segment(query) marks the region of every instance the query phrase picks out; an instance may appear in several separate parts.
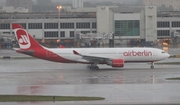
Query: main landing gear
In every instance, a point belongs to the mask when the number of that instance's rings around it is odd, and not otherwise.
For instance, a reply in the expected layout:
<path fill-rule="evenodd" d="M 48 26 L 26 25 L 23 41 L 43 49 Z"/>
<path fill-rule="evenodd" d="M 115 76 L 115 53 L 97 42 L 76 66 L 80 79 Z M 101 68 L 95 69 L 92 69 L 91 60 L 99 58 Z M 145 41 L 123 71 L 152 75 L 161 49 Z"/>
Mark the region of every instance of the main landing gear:
<path fill-rule="evenodd" d="M 151 62 L 151 64 L 150 68 L 153 69 L 154 69 L 154 62 Z"/>
<path fill-rule="evenodd" d="M 99 70 L 99 67 L 96 65 L 90 64 L 92 65 L 88 65 L 87 68 L 91 70 Z"/>

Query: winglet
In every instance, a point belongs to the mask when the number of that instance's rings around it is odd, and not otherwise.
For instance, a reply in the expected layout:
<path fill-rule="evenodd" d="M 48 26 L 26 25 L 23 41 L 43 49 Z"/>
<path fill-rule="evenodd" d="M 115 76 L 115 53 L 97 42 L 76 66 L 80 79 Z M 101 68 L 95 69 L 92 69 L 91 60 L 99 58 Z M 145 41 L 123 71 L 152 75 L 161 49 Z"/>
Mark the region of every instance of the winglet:
<path fill-rule="evenodd" d="M 73 53 L 76 55 L 80 55 L 77 51 L 73 50 Z"/>

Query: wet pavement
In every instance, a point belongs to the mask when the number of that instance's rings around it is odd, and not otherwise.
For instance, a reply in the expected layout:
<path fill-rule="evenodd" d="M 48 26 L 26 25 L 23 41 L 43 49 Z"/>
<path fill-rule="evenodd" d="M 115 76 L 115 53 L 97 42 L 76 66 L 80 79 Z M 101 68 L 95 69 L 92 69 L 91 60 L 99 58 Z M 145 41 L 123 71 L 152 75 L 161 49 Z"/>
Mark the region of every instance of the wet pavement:
<path fill-rule="evenodd" d="M 63 64 L 51 62 L 35 59 L 27 59 L 25 60 L 0 60 L 0 84 L 3 85 L 39 85 L 37 84 L 45 85 L 49 85 L 82 84 L 139 84 L 160 83 L 166 83 L 171 82 L 179 83 L 179 81 L 166 81 L 164 78 L 180 76 L 179 68 L 180 66 L 178 65 L 155 65 L 155 69 L 151 70 L 149 66 L 151 65 L 149 64 L 144 63 L 138 64 L 133 63 L 127 64 L 126 63 L 125 68 L 112 68 L 109 66 L 104 65 L 100 65 L 100 70 L 90 70 L 86 69 L 86 65 L 78 64 Z"/>
<path fill-rule="evenodd" d="M 62 104 L 70 104 L 77 105 L 81 104 L 85 105 L 107 104 L 115 104 L 124 103 L 128 104 L 145 103 L 180 103 L 180 98 L 179 89 L 180 85 L 178 80 L 174 81 L 166 80 L 166 78 L 180 77 L 180 65 L 155 65 L 155 69 L 150 69 L 150 64 L 144 63 L 135 63 L 125 64 L 125 68 L 112 68 L 109 66 L 104 65 L 100 65 L 100 70 L 90 70 L 86 69 L 87 65 L 79 64 L 67 64 L 57 63 L 36 59 L 16 59 L 6 60 L 0 59 L 0 94 L 14 94 L 37 95 L 53 95 L 89 96 L 98 96 L 107 98 L 103 101 L 87 102 L 62 102 L 50 103 L 46 102 L 24 103 L 27 104 L 39 105 Z M 161 62 L 166 62 L 179 61 L 180 63 L 180 58 L 171 58 Z M 1 104 L 9 105 L 10 104 L 14 105 L 18 104 L 25 104 L 23 103 L 0 103 Z"/>

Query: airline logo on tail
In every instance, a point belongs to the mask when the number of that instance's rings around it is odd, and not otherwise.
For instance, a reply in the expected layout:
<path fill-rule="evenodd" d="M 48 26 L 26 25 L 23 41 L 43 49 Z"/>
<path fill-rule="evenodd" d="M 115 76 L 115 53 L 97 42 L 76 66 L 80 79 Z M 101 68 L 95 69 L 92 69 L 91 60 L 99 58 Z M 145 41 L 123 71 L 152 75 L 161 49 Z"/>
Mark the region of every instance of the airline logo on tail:
<path fill-rule="evenodd" d="M 14 30 L 15 31 L 16 39 L 17 37 L 18 41 L 20 48 L 25 49 L 31 48 L 30 47 L 31 45 L 30 40 L 28 34 L 24 29 L 19 28 Z"/>

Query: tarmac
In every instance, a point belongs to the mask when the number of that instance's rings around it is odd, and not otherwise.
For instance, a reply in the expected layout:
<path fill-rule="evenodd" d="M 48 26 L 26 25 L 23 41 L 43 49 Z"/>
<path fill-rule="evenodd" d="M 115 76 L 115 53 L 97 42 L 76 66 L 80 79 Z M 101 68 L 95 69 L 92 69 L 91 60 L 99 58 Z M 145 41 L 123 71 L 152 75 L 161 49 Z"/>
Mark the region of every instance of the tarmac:
<path fill-rule="evenodd" d="M 18 59 L 6 60 L 0 59 L 0 94 L 14 94 L 37 95 L 47 95 L 74 96 L 96 96 L 105 97 L 105 101 L 95 101 L 91 102 L 87 101 L 79 102 L 55 102 L 60 104 L 64 103 L 67 105 L 79 105 L 79 103 L 86 105 L 95 105 L 99 104 L 101 105 L 130 104 L 139 104 L 146 103 L 150 104 L 157 103 L 161 104 L 168 103 L 175 104 L 180 103 L 180 94 L 178 93 L 180 85 L 180 81 L 174 81 L 166 80 L 166 78 L 178 77 L 180 76 L 179 65 L 155 65 L 155 69 L 150 69 L 148 64 L 144 63 L 138 64 L 126 64 L 124 68 L 117 69 L 115 68 L 111 68 L 110 66 L 102 65 L 99 66 L 101 69 L 97 71 L 95 70 L 90 70 L 86 69 L 86 65 L 80 64 L 64 64 L 51 62 L 38 59 Z M 30 105 L 50 105 L 49 102 L 39 102 L 37 103 L 27 103 Z M 11 105 L 23 104 L 25 103 L 8 103 Z M 174 61 L 179 59 L 170 58 L 169 61 Z M 53 101 L 51 104 L 54 104 Z"/>

